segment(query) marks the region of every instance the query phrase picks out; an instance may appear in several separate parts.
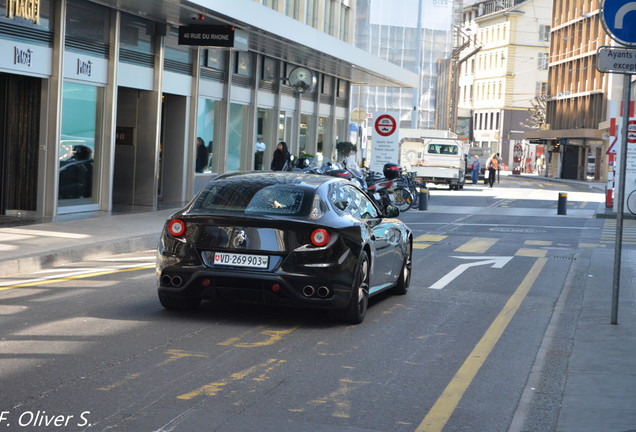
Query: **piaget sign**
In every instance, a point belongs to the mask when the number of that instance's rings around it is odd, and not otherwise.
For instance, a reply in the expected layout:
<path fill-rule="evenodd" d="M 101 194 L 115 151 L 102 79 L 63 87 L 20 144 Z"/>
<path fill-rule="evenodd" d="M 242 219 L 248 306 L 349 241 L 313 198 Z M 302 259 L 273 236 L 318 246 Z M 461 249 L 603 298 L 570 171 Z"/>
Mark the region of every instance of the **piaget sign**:
<path fill-rule="evenodd" d="M 6 18 L 12 18 L 17 17 L 29 20 L 36 24 L 40 24 L 40 0 L 6 0 Z"/>

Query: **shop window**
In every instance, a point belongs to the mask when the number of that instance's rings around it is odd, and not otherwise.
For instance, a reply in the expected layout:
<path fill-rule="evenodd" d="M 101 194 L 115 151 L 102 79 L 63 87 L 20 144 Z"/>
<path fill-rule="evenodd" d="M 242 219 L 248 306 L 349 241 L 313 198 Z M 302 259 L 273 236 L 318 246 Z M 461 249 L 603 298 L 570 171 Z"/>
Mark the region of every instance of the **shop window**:
<path fill-rule="evenodd" d="M 61 139 L 59 157 L 59 191 L 58 195 L 60 207 L 98 203 L 98 196 L 100 177 L 99 167 L 100 163 L 101 145 L 100 138 L 103 132 L 102 118 L 103 112 L 103 88 L 94 86 L 69 82 L 65 82 L 63 86 L 62 105 Z"/>
<path fill-rule="evenodd" d="M 241 170 L 242 154 L 245 154 L 245 147 L 249 145 L 251 149 L 252 144 L 243 139 L 246 135 L 245 126 L 247 124 L 248 110 L 249 106 L 233 103 L 231 102 L 228 129 L 228 143 L 227 147 L 226 172 L 233 172 Z"/>
<path fill-rule="evenodd" d="M 121 15 L 120 48 L 151 55 L 154 54 L 153 36 L 156 32 L 155 24 L 142 18 L 123 13 Z"/>
<path fill-rule="evenodd" d="M 204 65 L 209 68 L 211 68 L 219 70 L 223 70 L 225 65 L 224 58 L 224 50 L 220 48 L 208 48 L 206 51 L 206 55 L 204 61 L 205 61 Z"/>
<path fill-rule="evenodd" d="M 192 51 L 188 45 L 178 45 L 178 27 L 170 27 L 167 33 L 164 41 L 165 49 L 165 58 L 166 60 L 189 65 L 192 63 Z"/>
<path fill-rule="evenodd" d="M 92 2 L 76 0 L 69 0 L 67 4 L 66 21 L 66 38 L 79 40 L 85 43 L 90 42 L 107 45 L 109 41 L 110 27 L 110 9 Z"/>
<path fill-rule="evenodd" d="M 235 73 L 242 76 L 250 76 L 251 70 L 251 60 L 249 52 L 236 51 L 236 56 Z"/>
<path fill-rule="evenodd" d="M 195 170 L 199 173 L 209 173 L 215 171 L 214 167 L 219 166 L 215 163 L 217 162 L 218 152 L 214 144 L 216 138 L 215 134 L 217 130 L 216 125 L 217 120 L 216 115 L 220 109 L 220 102 L 210 99 L 200 98 L 198 103 L 197 122 L 197 141 L 200 137 L 206 149 L 199 149 L 197 143 L 195 149 L 197 160 L 195 164 Z M 208 159 L 206 162 L 202 158 Z"/>
<path fill-rule="evenodd" d="M 270 82 L 274 81 L 275 75 L 275 60 L 271 58 L 264 57 L 262 64 L 262 73 L 261 80 Z"/>

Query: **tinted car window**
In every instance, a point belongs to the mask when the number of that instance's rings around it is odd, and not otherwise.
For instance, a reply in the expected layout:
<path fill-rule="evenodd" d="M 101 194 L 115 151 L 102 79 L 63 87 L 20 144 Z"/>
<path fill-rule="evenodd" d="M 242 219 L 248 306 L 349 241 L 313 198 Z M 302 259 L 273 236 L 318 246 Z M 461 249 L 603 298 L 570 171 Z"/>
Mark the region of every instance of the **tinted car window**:
<path fill-rule="evenodd" d="M 329 198 L 330 202 L 334 205 L 335 208 L 341 212 L 350 212 L 351 197 L 347 190 L 347 188 L 343 187 L 336 187 L 330 191 Z"/>
<path fill-rule="evenodd" d="M 311 210 L 313 199 L 313 193 L 304 189 L 284 184 L 248 184 L 240 182 L 220 182 L 216 184 L 211 184 L 207 190 L 201 195 L 194 208 L 220 213 L 261 214 L 307 216 Z"/>
<path fill-rule="evenodd" d="M 364 194 L 354 187 L 346 185 L 332 189 L 329 199 L 336 209 L 343 213 L 348 213 L 358 219 L 374 218 L 379 216 L 377 210 L 370 201 Z"/>
<path fill-rule="evenodd" d="M 353 187 L 348 187 L 349 193 L 352 198 L 352 206 L 351 204 L 352 212 L 355 208 L 355 216 L 361 219 L 378 218 L 379 214 L 376 208 L 365 194 Z"/>

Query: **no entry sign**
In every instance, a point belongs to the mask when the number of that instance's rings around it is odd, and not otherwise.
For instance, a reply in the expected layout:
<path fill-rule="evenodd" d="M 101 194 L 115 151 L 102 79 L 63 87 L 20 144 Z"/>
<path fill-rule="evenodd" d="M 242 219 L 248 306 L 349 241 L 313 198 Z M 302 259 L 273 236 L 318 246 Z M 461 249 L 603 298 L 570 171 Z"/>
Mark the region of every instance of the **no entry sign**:
<path fill-rule="evenodd" d="M 392 116 L 388 114 L 384 114 L 379 116 L 376 120 L 374 124 L 376 132 L 380 135 L 384 137 L 390 136 L 395 132 L 397 128 L 397 124 L 396 119 Z"/>
<path fill-rule="evenodd" d="M 370 151 L 370 169 L 373 171 L 382 172 L 384 164 L 389 163 L 399 163 L 399 123 L 398 125 L 399 113 L 385 112 L 383 113 L 376 113 L 374 116 L 373 126 L 372 147 Z"/>

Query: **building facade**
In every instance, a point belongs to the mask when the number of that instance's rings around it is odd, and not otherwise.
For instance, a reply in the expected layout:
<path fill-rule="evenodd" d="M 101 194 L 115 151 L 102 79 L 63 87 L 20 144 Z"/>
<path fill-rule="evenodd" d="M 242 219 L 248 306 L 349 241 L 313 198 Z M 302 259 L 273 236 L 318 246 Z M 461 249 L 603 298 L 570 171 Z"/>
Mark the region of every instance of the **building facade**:
<path fill-rule="evenodd" d="M 398 113 L 401 128 L 435 129 L 436 93 L 439 73 L 438 61 L 449 56 L 452 45 L 453 12 L 458 2 L 440 2 L 431 0 L 357 0 L 354 44 L 363 50 L 415 73 L 419 76 L 418 86 L 414 89 L 379 86 L 355 86 L 352 90 L 352 108 L 360 108 L 368 113 L 385 112 Z M 418 21 L 418 10 L 422 11 Z"/>
<path fill-rule="evenodd" d="M 491 153 L 499 153 L 507 167 L 522 172 L 534 171 L 537 158 L 542 151 L 523 138 L 526 131 L 531 130 L 529 110 L 532 106 L 532 102 L 546 93 L 548 78 L 548 59 L 552 0 L 489 0 L 473 2 L 464 6 L 462 32 L 466 42 L 460 57 L 464 57 L 460 64 L 458 106 L 461 117 L 469 118 L 471 126 L 471 142 L 476 146 L 489 148 Z"/>
<path fill-rule="evenodd" d="M 217 174 L 242 170 L 267 169 L 277 141 L 285 140 L 293 153 L 308 152 L 331 156 L 336 142 L 348 133 L 351 83 L 403 87 L 416 86 L 416 75 L 350 45 L 355 8 L 347 0 L 231 1 L 130 0 L 123 3 L 115 0 L 0 0 L 0 111 L 0 216 L 17 214 L 54 218 L 60 215 L 141 206 L 153 209 L 180 205 L 189 200 L 200 187 Z M 290 72 L 301 65 L 309 70 L 312 80 L 309 90 L 291 85 Z M 208 26 L 201 33 L 232 44 L 195 42 L 185 30 L 194 26 Z M 254 145 L 260 136 L 266 144 L 261 166 Z"/>
<path fill-rule="evenodd" d="M 549 72 L 546 123 L 542 129 L 525 135 L 529 138 L 543 140 L 548 150 L 545 175 L 554 178 L 607 180 L 607 155 L 609 119 L 616 116 L 620 107 L 622 76 L 599 72 L 595 66 L 598 47 L 613 44 L 603 28 L 600 17 L 600 0 L 555 0 L 552 19 L 550 54 L 548 62 Z"/>

